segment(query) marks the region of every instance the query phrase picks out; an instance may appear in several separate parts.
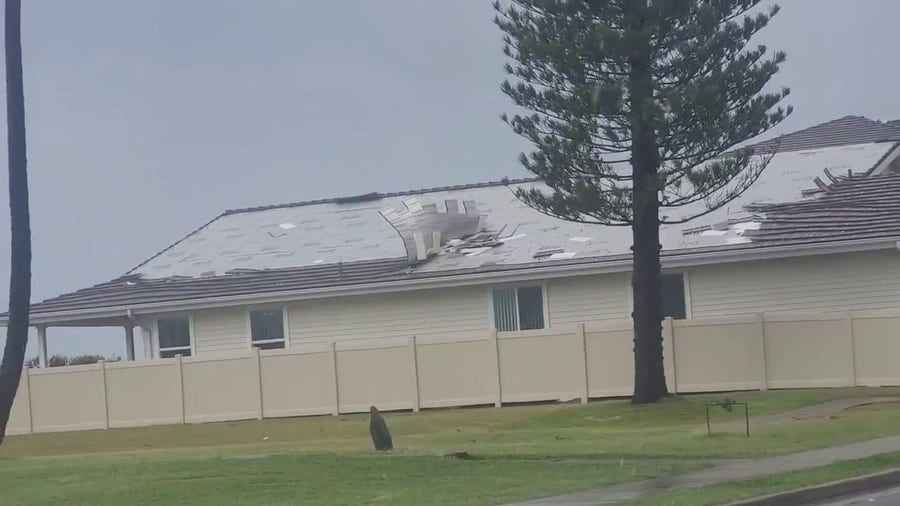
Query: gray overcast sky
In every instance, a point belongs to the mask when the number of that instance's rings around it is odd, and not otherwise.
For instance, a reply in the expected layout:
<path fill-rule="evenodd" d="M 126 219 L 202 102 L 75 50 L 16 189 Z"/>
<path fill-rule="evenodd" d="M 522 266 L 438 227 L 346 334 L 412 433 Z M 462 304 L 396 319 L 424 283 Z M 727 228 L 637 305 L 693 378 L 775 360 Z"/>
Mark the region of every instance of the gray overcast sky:
<path fill-rule="evenodd" d="M 81 0 L 28 0 L 23 7 L 24 66 L 34 253 L 33 301 L 113 279 L 227 208 L 334 196 L 472 182 L 523 175 L 515 156 L 528 147 L 497 119 L 510 103 L 498 90 L 504 60 L 489 0 L 399 0 L 320 2 L 309 0 Z M 795 114 L 778 129 L 787 132 L 852 113 L 880 119 L 900 118 L 900 67 L 894 62 L 900 4 L 897 0 L 781 0 L 782 10 L 758 41 L 788 52 L 788 61 L 774 83 L 791 87 Z M 92 352 L 125 354 L 121 331 L 50 329 L 50 351 L 70 354 Z M 6 308 L 9 255 L 8 210 L 0 205 L 0 304 Z"/>

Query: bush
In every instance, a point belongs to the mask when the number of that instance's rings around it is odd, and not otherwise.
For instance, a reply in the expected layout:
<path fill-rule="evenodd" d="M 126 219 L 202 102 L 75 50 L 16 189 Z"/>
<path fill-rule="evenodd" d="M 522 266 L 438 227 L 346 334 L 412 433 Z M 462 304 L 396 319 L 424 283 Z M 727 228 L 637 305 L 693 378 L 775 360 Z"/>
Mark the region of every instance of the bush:
<path fill-rule="evenodd" d="M 71 365 L 81 365 L 98 363 L 101 359 L 107 362 L 116 362 L 121 361 L 121 357 L 115 355 L 108 357 L 103 355 L 95 354 L 78 355 L 70 358 L 64 355 L 54 354 L 48 358 L 48 367 L 57 367 Z M 30 368 L 34 368 L 39 367 L 39 357 L 35 356 L 24 363 L 25 367 Z"/>

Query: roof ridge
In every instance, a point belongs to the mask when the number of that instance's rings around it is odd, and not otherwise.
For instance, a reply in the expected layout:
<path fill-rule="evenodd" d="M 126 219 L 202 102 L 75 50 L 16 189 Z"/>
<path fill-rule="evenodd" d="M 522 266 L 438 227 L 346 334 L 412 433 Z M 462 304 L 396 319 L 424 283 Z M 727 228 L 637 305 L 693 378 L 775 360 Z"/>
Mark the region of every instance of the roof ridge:
<path fill-rule="evenodd" d="M 221 216 L 251 212 L 263 211 L 267 210 L 315 205 L 347 202 L 371 200 L 434 193 L 444 191 L 452 191 L 473 189 L 497 186 L 505 186 L 511 184 L 520 184 L 540 181 L 537 177 L 510 179 L 506 178 L 496 181 L 451 185 L 419 189 L 389 192 L 385 193 L 374 192 L 356 196 L 326 198 L 277 204 L 230 209 L 223 212 Z"/>
<path fill-rule="evenodd" d="M 770 139 L 755 143 L 746 147 L 750 149 L 758 149 L 776 147 L 781 152 L 800 151 L 850 145 L 900 141 L 900 129 L 895 122 L 875 120 L 859 115 L 847 115 L 842 117 L 783 134 Z"/>

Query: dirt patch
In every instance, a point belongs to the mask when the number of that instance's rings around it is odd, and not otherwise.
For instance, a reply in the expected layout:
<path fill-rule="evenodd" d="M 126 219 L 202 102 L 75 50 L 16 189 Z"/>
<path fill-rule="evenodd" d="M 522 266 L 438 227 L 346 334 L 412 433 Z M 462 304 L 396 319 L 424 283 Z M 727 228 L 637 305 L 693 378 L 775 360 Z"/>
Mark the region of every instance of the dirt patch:
<path fill-rule="evenodd" d="M 754 421 L 765 423 L 775 423 L 828 418 L 834 416 L 839 416 L 849 410 L 860 407 L 891 403 L 900 403 L 900 397 L 874 397 L 870 398 L 858 398 L 838 399 L 818 404 L 761 417 Z"/>
<path fill-rule="evenodd" d="M 750 424 L 752 432 L 755 427 L 766 426 L 802 421 L 840 418 L 847 415 L 856 410 L 874 407 L 885 404 L 900 403 L 900 397 L 873 397 L 869 398 L 850 398 L 833 400 L 818 404 L 803 407 L 769 415 L 752 417 L 752 405 Z M 715 423 L 721 432 L 742 432 L 744 428 L 744 419 Z M 705 424 L 702 428 L 702 433 L 706 432 Z"/>

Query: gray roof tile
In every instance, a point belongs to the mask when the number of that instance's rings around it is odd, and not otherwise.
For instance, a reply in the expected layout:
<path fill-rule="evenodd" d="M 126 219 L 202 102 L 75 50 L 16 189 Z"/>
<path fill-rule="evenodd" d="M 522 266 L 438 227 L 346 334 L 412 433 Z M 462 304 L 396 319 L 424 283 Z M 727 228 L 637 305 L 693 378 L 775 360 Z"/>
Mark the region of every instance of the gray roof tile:
<path fill-rule="evenodd" d="M 779 152 L 807 150 L 834 146 L 882 142 L 893 142 L 900 141 L 900 120 L 885 122 L 876 121 L 860 116 L 847 116 L 798 131 L 783 135 L 777 138 L 755 144 L 750 148 L 768 150 L 777 147 Z"/>
<path fill-rule="evenodd" d="M 900 175 L 885 175 L 858 179 L 841 179 L 832 183 L 814 199 L 798 202 L 770 205 L 756 210 L 762 217 L 760 229 L 745 232 L 754 243 L 763 244 L 802 241 L 808 242 L 825 240 L 829 241 L 900 236 Z"/>

